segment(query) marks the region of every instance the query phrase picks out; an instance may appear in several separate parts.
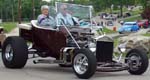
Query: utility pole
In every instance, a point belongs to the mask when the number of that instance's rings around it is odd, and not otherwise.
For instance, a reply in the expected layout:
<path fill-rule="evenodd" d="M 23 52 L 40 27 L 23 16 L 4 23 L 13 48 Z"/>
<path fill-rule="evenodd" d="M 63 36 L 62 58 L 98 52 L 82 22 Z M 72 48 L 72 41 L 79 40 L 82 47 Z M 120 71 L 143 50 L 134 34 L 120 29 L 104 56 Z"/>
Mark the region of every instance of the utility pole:
<path fill-rule="evenodd" d="M 3 8 L 1 4 L 1 18 L 0 19 L 4 18 L 3 17 Z"/>
<path fill-rule="evenodd" d="M 22 9 L 21 4 L 21 0 L 19 0 L 18 3 L 18 23 L 21 24 L 21 7 Z"/>
<path fill-rule="evenodd" d="M 123 0 L 120 0 L 121 3 L 120 6 L 121 18 L 123 15 Z"/>
<path fill-rule="evenodd" d="M 110 12 L 112 15 L 112 11 L 114 6 L 112 3 L 112 0 L 109 0 L 109 4 L 107 5 L 110 5 L 109 9 L 110 7 Z"/>
<path fill-rule="evenodd" d="M 0 14 L 0 19 L 2 19 L 3 14 L 2 16 L 3 12 L 3 3 L 2 5 L 3 0 L 1 0 L 0 10 L 1 14 L 0 12 L 1 16 Z"/>
<path fill-rule="evenodd" d="M 32 18 L 34 21 L 35 17 L 35 2 L 36 1 L 32 0 Z"/>
<path fill-rule="evenodd" d="M 14 23 L 14 0 L 13 0 L 12 5 L 12 20 Z"/>
<path fill-rule="evenodd" d="M 123 0 L 120 0 L 120 6 L 121 18 L 123 15 Z"/>

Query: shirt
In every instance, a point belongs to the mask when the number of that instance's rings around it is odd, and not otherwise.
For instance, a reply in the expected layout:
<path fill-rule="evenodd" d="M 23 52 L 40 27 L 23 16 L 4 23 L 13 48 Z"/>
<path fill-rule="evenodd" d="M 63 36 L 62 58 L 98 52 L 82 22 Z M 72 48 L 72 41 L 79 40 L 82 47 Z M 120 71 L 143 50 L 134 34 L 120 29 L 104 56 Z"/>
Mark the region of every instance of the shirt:
<path fill-rule="evenodd" d="M 47 27 L 56 28 L 56 23 L 54 18 L 50 16 L 47 16 L 43 14 L 42 14 L 38 16 L 38 25 L 43 27 Z"/>
<path fill-rule="evenodd" d="M 60 13 L 58 13 L 56 17 L 56 20 L 57 26 L 61 26 L 63 22 L 66 26 L 73 26 L 74 24 L 73 19 L 72 21 L 72 16 L 71 15 L 67 13 L 66 16 L 64 16 Z"/>

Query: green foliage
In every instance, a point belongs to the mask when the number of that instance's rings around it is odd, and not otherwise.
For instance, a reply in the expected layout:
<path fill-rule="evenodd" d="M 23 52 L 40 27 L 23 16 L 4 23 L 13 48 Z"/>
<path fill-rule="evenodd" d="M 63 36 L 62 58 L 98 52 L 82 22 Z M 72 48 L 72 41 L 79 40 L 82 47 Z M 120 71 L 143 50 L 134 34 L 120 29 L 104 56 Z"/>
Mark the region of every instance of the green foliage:
<path fill-rule="evenodd" d="M 142 18 L 147 19 L 150 21 L 150 7 L 146 7 L 142 13 L 141 16 L 142 14 Z"/>
<path fill-rule="evenodd" d="M 143 10 L 137 10 L 129 12 L 132 14 L 130 15 L 137 15 L 141 14 Z"/>
<path fill-rule="evenodd" d="M 2 25 L 3 26 L 5 31 L 8 32 L 9 32 L 15 28 L 17 23 L 15 22 L 6 22 L 2 23 Z"/>
<path fill-rule="evenodd" d="M 19 0 L 0 0 L 0 16 L 1 14 L 0 18 L 2 18 L 4 22 L 5 21 L 13 21 L 13 17 L 16 22 L 18 19 L 18 2 Z M 21 10 L 22 13 L 22 17 L 21 15 L 22 19 L 22 20 L 26 20 L 27 21 L 31 20 L 33 16 L 32 11 L 32 0 L 21 0 L 22 1 L 21 5 L 22 3 L 21 9 L 22 7 L 22 12 Z M 40 0 L 34 0 L 35 2 L 35 16 L 38 17 L 36 16 L 40 14 L 40 6 L 44 3 Z"/>
<path fill-rule="evenodd" d="M 76 4 L 80 4 L 85 5 L 89 4 L 90 0 L 74 0 L 75 5 Z"/>
<path fill-rule="evenodd" d="M 101 11 L 107 9 L 108 8 L 112 9 L 111 8 L 112 3 L 114 5 L 114 9 L 119 9 L 118 6 L 123 6 L 134 5 L 138 5 L 140 2 L 140 0 L 90 0 L 94 7 L 96 11 Z"/>
<path fill-rule="evenodd" d="M 104 27 L 103 30 L 106 34 L 116 33 L 116 31 L 111 30 Z"/>
<path fill-rule="evenodd" d="M 146 33 L 148 34 L 144 34 L 142 35 L 146 36 L 150 37 L 150 33 Z"/>
<path fill-rule="evenodd" d="M 109 34 L 116 33 L 116 31 L 111 30 L 105 27 L 104 26 L 103 31 L 105 34 Z M 99 35 L 100 33 L 100 31 L 98 30 Z"/>
<path fill-rule="evenodd" d="M 134 17 L 124 19 L 124 21 L 128 22 L 129 21 L 133 21 L 142 20 L 142 17 L 140 16 L 134 16 L 136 17 L 132 16 Z"/>
<path fill-rule="evenodd" d="M 97 12 L 106 10 L 106 9 L 110 11 L 111 11 L 111 7 L 112 3 L 114 6 L 114 10 L 122 10 L 120 9 L 122 8 L 118 9 L 120 8 L 117 6 L 122 6 L 135 5 L 139 5 L 139 4 L 143 6 L 145 9 L 148 6 L 150 6 L 150 0 L 74 0 L 72 3 L 72 0 L 68 0 L 68 3 L 80 4 L 85 5 L 93 5 L 95 10 L 97 11 Z M 5 21 L 15 21 L 13 20 L 17 21 L 18 17 L 18 2 L 19 0 L 0 0 L 0 18 L 2 18 L 4 22 Z M 32 19 L 33 16 L 32 11 L 33 11 L 32 8 L 32 2 L 33 0 L 26 0 L 21 0 L 22 2 L 22 20 L 28 21 Z M 35 17 L 37 17 L 40 13 L 40 9 L 41 5 L 47 4 L 48 5 L 55 5 L 55 2 L 58 1 L 63 2 L 67 2 L 64 0 L 53 0 L 49 3 L 41 1 L 43 0 L 35 0 L 33 1 L 35 1 Z"/>
<path fill-rule="evenodd" d="M 142 5 L 144 9 L 149 5 L 148 1 L 150 1 L 150 0 L 139 0 L 140 4 Z"/>
<path fill-rule="evenodd" d="M 117 47 L 115 46 L 119 45 L 119 39 L 117 38 L 118 39 L 114 39 L 114 46 Z"/>

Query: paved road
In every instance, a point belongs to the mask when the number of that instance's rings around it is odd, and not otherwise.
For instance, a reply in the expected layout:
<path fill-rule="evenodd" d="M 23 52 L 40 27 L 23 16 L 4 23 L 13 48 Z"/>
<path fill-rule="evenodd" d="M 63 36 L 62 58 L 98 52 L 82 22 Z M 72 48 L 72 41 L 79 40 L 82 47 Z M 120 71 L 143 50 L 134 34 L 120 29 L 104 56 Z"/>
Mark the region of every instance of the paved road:
<path fill-rule="evenodd" d="M 1 58 L 0 61 L 0 80 L 79 80 L 74 74 L 71 68 L 62 68 L 55 64 L 56 65 L 40 64 L 36 64 L 36 65 L 32 63 L 32 60 L 29 60 L 26 66 L 24 67 L 26 68 L 20 69 L 8 69 L 4 68 L 3 64 L 2 63 Z M 95 75 L 89 80 L 149 80 L 150 78 L 150 67 L 149 70 L 143 75 L 138 76 L 132 75 L 131 75 L 126 71 L 121 72 L 117 72 L 113 73 L 114 72 L 105 73 L 99 72 L 95 73 Z"/>

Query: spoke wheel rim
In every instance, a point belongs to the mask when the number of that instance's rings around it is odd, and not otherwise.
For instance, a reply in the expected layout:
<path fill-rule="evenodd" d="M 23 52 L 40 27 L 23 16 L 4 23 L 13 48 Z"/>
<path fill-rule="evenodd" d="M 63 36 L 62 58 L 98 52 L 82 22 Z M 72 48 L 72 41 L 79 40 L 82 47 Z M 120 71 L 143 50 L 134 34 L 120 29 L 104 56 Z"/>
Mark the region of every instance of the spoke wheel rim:
<path fill-rule="evenodd" d="M 141 57 L 138 55 L 134 55 L 136 54 L 132 55 L 129 55 L 128 65 L 129 65 L 130 70 L 135 71 L 136 71 L 142 66 Z"/>
<path fill-rule="evenodd" d="M 7 45 L 5 51 L 5 57 L 7 61 L 12 61 L 14 56 L 13 54 L 13 50 L 11 46 L 12 45 Z"/>
<path fill-rule="evenodd" d="M 88 63 L 88 58 L 83 54 L 80 53 L 76 55 L 74 59 L 74 65 L 73 66 L 75 70 L 78 74 L 84 74 L 88 69 L 89 64 Z"/>

